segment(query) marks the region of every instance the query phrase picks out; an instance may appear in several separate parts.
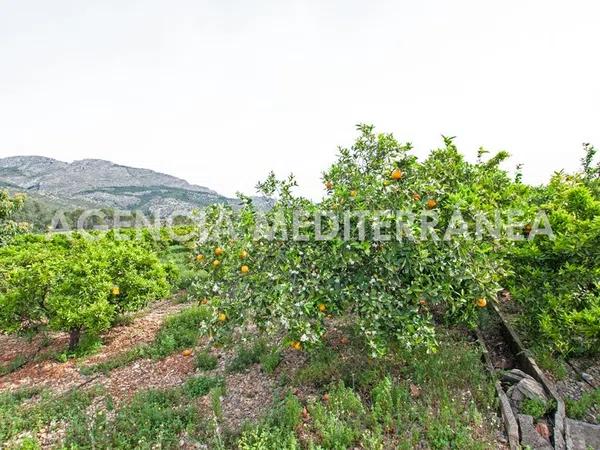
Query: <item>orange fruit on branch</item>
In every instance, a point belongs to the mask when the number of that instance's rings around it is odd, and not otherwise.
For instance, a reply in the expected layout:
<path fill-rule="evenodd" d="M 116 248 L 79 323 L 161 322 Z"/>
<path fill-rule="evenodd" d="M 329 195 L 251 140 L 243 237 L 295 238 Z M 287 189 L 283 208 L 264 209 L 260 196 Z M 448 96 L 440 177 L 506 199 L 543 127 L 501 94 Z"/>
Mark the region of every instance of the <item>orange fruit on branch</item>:
<path fill-rule="evenodd" d="M 246 265 L 242 265 L 240 271 L 241 269 L 241 272 L 245 274 L 249 272 L 249 267 Z"/>
<path fill-rule="evenodd" d="M 403 172 L 399 169 L 397 168 L 393 170 L 391 174 L 391 178 L 394 180 L 400 180 L 403 176 Z"/>
<path fill-rule="evenodd" d="M 114 286 L 111 291 L 112 295 L 115 296 L 115 297 L 120 295 L 120 288 L 118 286 Z"/>
<path fill-rule="evenodd" d="M 302 346 L 301 342 L 297 341 L 293 341 L 291 345 L 294 350 L 301 350 Z"/>
<path fill-rule="evenodd" d="M 216 247 L 214 251 L 214 252 L 216 256 L 220 256 L 224 253 L 224 249 L 221 247 Z"/>
<path fill-rule="evenodd" d="M 427 208 L 432 209 L 436 207 L 437 205 L 437 201 L 433 199 L 429 199 L 426 204 L 427 206 Z"/>
<path fill-rule="evenodd" d="M 325 304 L 324 303 L 320 303 L 318 306 L 319 311 L 322 312 L 326 311 L 326 309 L 327 309 Z"/>
<path fill-rule="evenodd" d="M 220 260 L 214 260 L 212 264 L 214 268 L 215 267 L 216 268 L 220 266 L 221 262 Z"/>
<path fill-rule="evenodd" d="M 476 305 L 481 308 L 486 307 L 487 303 L 487 302 L 485 298 L 480 298 L 476 300 Z"/>
<path fill-rule="evenodd" d="M 328 190 L 332 190 L 333 188 L 333 183 L 331 181 L 327 181 L 325 184 L 326 189 Z"/>
<path fill-rule="evenodd" d="M 352 190 L 350 193 L 351 198 L 352 197 L 356 197 L 358 194 L 356 190 Z"/>
<path fill-rule="evenodd" d="M 204 259 L 204 255 L 200 254 L 199 253 L 196 257 L 196 261 L 200 262 L 201 261 Z"/>
<path fill-rule="evenodd" d="M 244 259 L 248 257 L 249 255 L 247 251 L 246 250 L 242 250 L 239 255 L 240 259 Z"/>
<path fill-rule="evenodd" d="M 225 322 L 227 319 L 227 315 L 225 313 L 221 312 L 218 316 L 218 320 L 221 322 Z"/>

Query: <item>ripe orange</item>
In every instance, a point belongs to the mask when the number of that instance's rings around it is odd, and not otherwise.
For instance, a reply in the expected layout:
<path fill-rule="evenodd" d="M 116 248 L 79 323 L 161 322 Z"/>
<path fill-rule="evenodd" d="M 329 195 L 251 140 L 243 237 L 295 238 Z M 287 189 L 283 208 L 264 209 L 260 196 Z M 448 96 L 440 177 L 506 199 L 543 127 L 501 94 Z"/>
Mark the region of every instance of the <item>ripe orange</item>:
<path fill-rule="evenodd" d="M 350 193 L 351 198 L 352 197 L 356 197 L 358 193 L 357 192 L 356 190 L 352 190 Z"/>
<path fill-rule="evenodd" d="M 242 267 L 241 265 L 241 272 L 244 273 L 244 274 L 249 272 L 249 267 L 247 265 L 243 265 Z"/>
<path fill-rule="evenodd" d="M 182 351 L 182 356 L 187 357 L 193 356 L 192 355 L 192 351 L 191 349 L 187 349 Z"/>
<path fill-rule="evenodd" d="M 487 302 L 485 298 L 480 298 L 476 300 L 476 305 L 481 308 L 486 307 L 487 303 Z"/>
<path fill-rule="evenodd" d="M 214 268 L 215 267 L 216 268 L 220 266 L 221 262 L 220 260 L 214 260 L 212 264 Z"/>
<path fill-rule="evenodd" d="M 204 255 L 200 254 L 199 253 L 196 257 L 196 261 L 200 262 L 201 261 L 204 259 Z"/>
<path fill-rule="evenodd" d="M 318 306 L 318 308 L 320 312 L 324 312 L 326 309 L 326 305 L 322 303 L 321 302 Z"/>
<path fill-rule="evenodd" d="M 421 199 L 421 198 L 420 194 L 416 193 L 413 194 L 413 199 L 416 201 L 420 201 Z"/>
<path fill-rule="evenodd" d="M 429 199 L 426 204 L 429 209 L 432 209 L 436 207 L 437 205 L 437 201 L 433 199 Z"/>
<path fill-rule="evenodd" d="M 248 257 L 249 255 L 247 251 L 246 250 L 242 250 L 239 255 L 240 259 L 244 259 Z"/>
<path fill-rule="evenodd" d="M 293 341 L 291 345 L 294 350 L 301 350 L 302 346 L 302 344 L 298 341 Z"/>
<path fill-rule="evenodd" d="M 399 169 L 397 168 L 393 170 L 391 174 L 391 178 L 395 180 L 400 180 L 403 176 L 403 172 Z"/>
<path fill-rule="evenodd" d="M 115 296 L 119 296 L 120 294 L 120 288 L 118 286 L 114 286 L 111 291 L 112 295 Z"/>
<path fill-rule="evenodd" d="M 214 252 L 216 256 L 220 256 L 224 253 L 224 249 L 220 247 L 216 247 L 214 251 Z"/>
<path fill-rule="evenodd" d="M 227 315 L 225 313 L 221 312 L 218 316 L 218 320 L 221 322 L 223 322 L 227 320 Z"/>

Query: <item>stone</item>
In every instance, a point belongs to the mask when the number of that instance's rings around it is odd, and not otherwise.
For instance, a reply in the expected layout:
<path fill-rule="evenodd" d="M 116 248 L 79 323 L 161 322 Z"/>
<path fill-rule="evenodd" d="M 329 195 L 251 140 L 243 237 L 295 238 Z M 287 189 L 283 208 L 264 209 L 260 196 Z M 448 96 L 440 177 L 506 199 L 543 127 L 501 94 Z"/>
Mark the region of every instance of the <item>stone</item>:
<path fill-rule="evenodd" d="M 583 372 L 582 371 L 581 376 L 586 382 L 592 384 L 594 380 L 593 376 L 587 373 Z"/>
<path fill-rule="evenodd" d="M 519 427 L 521 434 L 521 445 L 524 447 L 528 447 L 534 450 L 553 450 L 553 448 L 549 441 L 539 434 L 534 425 L 532 416 L 520 414 L 518 416 Z"/>
<path fill-rule="evenodd" d="M 574 450 L 600 449 L 600 425 L 595 425 L 567 418 L 565 423 L 567 445 L 567 449 Z"/>
<path fill-rule="evenodd" d="M 535 426 L 536 431 L 543 437 L 547 440 L 549 441 L 550 439 L 550 434 L 551 436 L 550 430 L 548 426 L 545 422 L 538 422 Z"/>
<path fill-rule="evenodd" d="M 505 383 L 512 384 L 516 384 L 522 380 L 526 378 L 533 379 L 531 376 L 522 371 L 518 369 L 511 369 L 503 374 L 501 381 Z"/>
<path fill-rule="evenodd" d="M 507 392 L 508 397 L 518 406 L 521 402 L 526 399 L 537 399 L 546 402 L 547 398 L 545 391 L 541 384 L 531 378 L 524 378 L 515 385 L 511 386 Z"/>

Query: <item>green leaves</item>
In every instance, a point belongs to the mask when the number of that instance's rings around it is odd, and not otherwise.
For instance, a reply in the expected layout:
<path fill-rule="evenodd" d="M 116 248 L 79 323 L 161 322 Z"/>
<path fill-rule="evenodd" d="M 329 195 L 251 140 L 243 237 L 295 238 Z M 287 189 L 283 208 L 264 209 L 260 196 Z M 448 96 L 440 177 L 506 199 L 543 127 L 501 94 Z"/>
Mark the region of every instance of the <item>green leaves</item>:
<path fill-rule="evenodd" d="M 138 309 L 151 300 L 169 294 L 166 271 L 154 253 L 139 242 L 115 240 L 111 233 L 88 241 L 74 234 L 70 240 L 61 235 L 51 238 L 26 236 L 19 238 L 11 245 L 0 249 L 0 330 L 14 332 L 44 326 L 57 330 L 77 332 L 84 330 L 91 334 L 96 334 L 109 328 L 117 313 Z"/>

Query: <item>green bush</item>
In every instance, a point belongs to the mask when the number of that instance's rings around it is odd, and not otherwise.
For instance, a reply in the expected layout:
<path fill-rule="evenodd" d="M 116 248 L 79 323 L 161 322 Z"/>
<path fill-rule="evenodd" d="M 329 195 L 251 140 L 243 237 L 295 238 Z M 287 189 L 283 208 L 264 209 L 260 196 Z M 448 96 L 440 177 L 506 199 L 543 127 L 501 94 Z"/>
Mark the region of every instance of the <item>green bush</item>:
<path fill-rule="evenodd" d="M 537 239 L 525 241 L 508 250 L 507 259 L 512 265 L 512 276 L 507 280 L 514 298 L 524 307 L 520 322 L 536 345 L 564 356 L 585 353 L 597 353 L 600 348 L 600 194 L 598 173 L 585 167 L 582 171 L 573 175 L 557 173 L 547 186 L 541 187 L 531 194 L 530 203 L 541 206 L 546 212 L 555 235 L 555 239 Z M 592 161 L 595 152 L 593 147 L 587 147 L 588 152 L 584 161 Z"/>
<path fill-rule="evenodd" d="M 117 315 L 125 311 L 137 310 L 152 300 L 168 294 L 169 290 L 165 272 L 156 255 L 148 248 L 136 242 L 113 240 L 110 234 L 87 239 L 75 234 L 70 237 L 59 235 L 48 239 L 41 236 L 23 236 L 16 239 L 8 246 L 0 248 L 0 330 L 7 332 L 19 332 L 46 326 L 54 330 L 68 331 L 71 337 L 70 348 L 74 349 L 84 331 L 94 336 L 110 327 Z"/>

